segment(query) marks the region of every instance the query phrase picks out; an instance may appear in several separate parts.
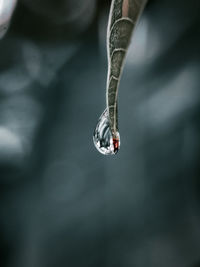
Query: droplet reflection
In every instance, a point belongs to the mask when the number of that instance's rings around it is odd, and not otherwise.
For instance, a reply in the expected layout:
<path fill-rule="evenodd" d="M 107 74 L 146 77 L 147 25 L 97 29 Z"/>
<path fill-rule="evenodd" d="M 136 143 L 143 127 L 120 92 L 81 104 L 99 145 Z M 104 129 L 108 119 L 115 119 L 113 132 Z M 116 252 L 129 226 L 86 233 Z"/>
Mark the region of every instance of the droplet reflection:
<path fill-rule="evenodd" d="M 102 114 L 99 119 L 96 127 L 94 133 L 93 138 L 94 144 L 98 151 L 103 154 L 106 155 L 113 155 L 117 153 L 120 147 L 120 137 L 118 131 L 115 137 L 113 137 L 110 127 L 107 108 Z"/>

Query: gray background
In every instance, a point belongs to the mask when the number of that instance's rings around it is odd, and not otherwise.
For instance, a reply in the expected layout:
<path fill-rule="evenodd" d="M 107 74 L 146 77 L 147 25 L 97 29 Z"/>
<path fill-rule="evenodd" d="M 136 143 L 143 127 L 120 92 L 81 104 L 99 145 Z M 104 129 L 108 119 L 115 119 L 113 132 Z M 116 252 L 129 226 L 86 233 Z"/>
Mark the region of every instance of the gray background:
<path fill-rule="evenodd" d="M 55 267 L 59 266 L 132 267 L 200 267 L 200 225 L 199 171 L 200 132 L 199 119 L 200 90 L 199 34 L 200 22 L 199 16 L 200 4 L 198 0 L 150 1 L 143 15 L 132 40 L 120 86 L 119 99 L 119 123 L 121 138 L 121 150 L 116 156 L 110 157 L 99 154 L 93 146 L 92 133 L 98 118 L 105 108 L 106 60 L 106 27 L 109 8 L 108 3 L 91 1 L 23 1 L 18 3 L 8 34 L 0 43 L 0 252 L 0 267 Z"/>

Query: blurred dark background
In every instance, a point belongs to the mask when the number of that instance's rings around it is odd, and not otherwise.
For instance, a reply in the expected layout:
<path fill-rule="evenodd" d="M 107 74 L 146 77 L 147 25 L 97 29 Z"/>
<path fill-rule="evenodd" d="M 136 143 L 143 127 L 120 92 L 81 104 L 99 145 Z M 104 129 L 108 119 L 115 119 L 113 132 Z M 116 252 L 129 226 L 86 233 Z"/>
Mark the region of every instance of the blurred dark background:
<path fill-rule="evenodd" d="M 92 134 L 98 118 L 105 107 L 105 90 L 107 65 L 106 54 L 106 28 L 110 2 L 90 0 L 45 0 L 41 1 L 19 0 L 8 32 L 0 44 L 0 267 L 58 267 L 62 266 L 77 267 L 81 266 L 110 267 L 200 267 L 200 184 L 199 180 L 200 146 L 200 63 L 199 59 L 200 35 L 200 0 L 150 0 L 134 34 L 127 58 L 119 93 L 119 122 L 121 138 L 121 151 L 114 157 L 100 155 L 95 149 L 92 140 Z"/>

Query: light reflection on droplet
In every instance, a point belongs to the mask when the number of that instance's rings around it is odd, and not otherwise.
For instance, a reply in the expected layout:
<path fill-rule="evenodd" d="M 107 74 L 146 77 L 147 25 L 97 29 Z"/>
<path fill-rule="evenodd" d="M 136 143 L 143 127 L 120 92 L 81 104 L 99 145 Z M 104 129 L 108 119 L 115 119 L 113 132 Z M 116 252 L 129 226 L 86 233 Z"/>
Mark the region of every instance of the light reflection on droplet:
<path fill-rule="evenodd" d="M 98 151 L 103 154 L 106 155 L 113 155 L 117 153 L 120 147 L 120 137 L 118 131 L 115 137 L 113 137 L 110 127 L 110 126 L 107 108 L 102 114 L 99 119 L 96 127 L 94 133 L 93 138 L 94 144 Z"/>

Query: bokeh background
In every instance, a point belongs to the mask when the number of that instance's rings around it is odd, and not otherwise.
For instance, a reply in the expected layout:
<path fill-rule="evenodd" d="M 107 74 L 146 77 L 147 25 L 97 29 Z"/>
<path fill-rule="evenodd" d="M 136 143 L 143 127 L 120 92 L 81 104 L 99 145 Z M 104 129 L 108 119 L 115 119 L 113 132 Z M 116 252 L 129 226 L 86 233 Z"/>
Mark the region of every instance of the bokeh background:
<path fill-rule="evenodd" d="M 200 35 L 200 0 L 150 0 L 143 14 L 133 37 L 120 86 L 119 97 L 119 122 L 121 138 L 121 150 L 115 157 L 103 156 L 95 150 L 92 139 L 92 134 L 98 118 L 105 107 L 105 91 L 107 64 L 106 55 L 106 28 L 110 2 L 90 0 L 45 0 L 41 1 L 19 0 L 8 33 L 0 42 L 0 253 L 0 266 L 5 267 L 90 267 L 196 267 L 200 266 L 200 125 L 200 63 L 199 59 Z"/>

